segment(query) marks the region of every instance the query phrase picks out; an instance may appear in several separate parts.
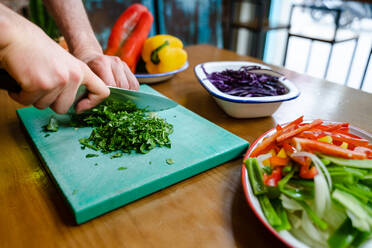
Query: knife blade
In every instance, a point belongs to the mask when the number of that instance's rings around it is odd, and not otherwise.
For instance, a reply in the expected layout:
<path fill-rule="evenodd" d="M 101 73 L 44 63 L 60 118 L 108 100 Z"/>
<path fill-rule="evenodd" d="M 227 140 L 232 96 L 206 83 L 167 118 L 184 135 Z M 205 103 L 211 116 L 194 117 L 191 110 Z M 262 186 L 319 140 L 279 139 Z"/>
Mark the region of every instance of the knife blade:
<path fill-rule="evenodd" d="M 134 102 L 139 108 L 147 108 L 148 111 L 156 112 L 166 110 L 174 107 L 178 105 L 177 103 L 167 98 L 148 93 L 137 91 L 127 90 L 115 87 L 107 86 L 110 90 L 110 94 L 109 98 L 117 100 L 130 100 Z M 7 71 L 0 69 L 0 89 L 4 89 L 8 91 L 15 92 L 20 92 L 21 88 L 15 80 L 9 75 Z M 79 89 L 76 96 L 73 106 L 87 94 L 86 89 L 83 84 Z M 72 107 L 69 111 L 69 113 L 74 112 Z"/>
<path fill-rule="evenodd" d="M 177 106 L 177 103 L 167 98 L 149 93 L 144 93 L 146 92 L 128 90 L 116 87 L 108 86 L 110 90 L 110 94 L 109 99 L 122 100 L 131 100 L 136 104 L 138 108 L 145 108 L 152 112 L 156 112 L 166 110 Z"/>

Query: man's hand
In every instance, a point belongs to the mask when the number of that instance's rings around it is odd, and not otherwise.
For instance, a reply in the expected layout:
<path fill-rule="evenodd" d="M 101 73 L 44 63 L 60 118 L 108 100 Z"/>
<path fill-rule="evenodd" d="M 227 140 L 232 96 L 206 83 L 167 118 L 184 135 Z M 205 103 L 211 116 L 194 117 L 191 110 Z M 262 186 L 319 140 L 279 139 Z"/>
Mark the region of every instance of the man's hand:
<path fill-rule="evenodd" d="M 139 88 L 139 84 L 137 80 L 126 64 L 117 57 L 104 55 L 101 47 L 96 38 L 88 20 L 82 1 L 70 0 L 58 1 L 60 0 L 43 0 L 49 11 L 53 16 L 68 45 L 70 52 L 79 59 L 85 62 L 90 68 L 94 72 L 108 85 L 127 89 L 136 90 Z"/>
<path fill-rule="evenodd" d="M 94 52 L 91 54 L 83 54 L 75 53 L 75 56 L 80 59 L 88 65 L 93 72 L 97 75 L 104 81 L 106 85 L 127 89 L 134 90 L 139 90 L 139 84 L 137 79 L 132 73 L 126 63 L 122 61 L 119 57 L 105 55 L 99 52 Z"/>
<path fill-rule="evenodd" d="M 78 89 L 80 85 L 84 84 L 89 92 L 88 96 L 80 101 L 76 106 L 76 111 L 81 112 L 93 107 L 99 103 L 109 95 L 109 90 L 100 78 L 93 73 L 86 64 L 74 57 L 63 49 L 36 26 L 3 6 L 0 6 L 0 10 L 7 18 L 2 24 L 2 43 L 0 47 L 0 58 L 1 66 L 8 71 L 11 76 L 18 82 L 22 89 L 20 93 L 9 93 L 12 98 L 25 105 L 32 104 L 39 109 L 43 109 L 50 106 L 56 113 L 66 113 L 74 101 Z"/>

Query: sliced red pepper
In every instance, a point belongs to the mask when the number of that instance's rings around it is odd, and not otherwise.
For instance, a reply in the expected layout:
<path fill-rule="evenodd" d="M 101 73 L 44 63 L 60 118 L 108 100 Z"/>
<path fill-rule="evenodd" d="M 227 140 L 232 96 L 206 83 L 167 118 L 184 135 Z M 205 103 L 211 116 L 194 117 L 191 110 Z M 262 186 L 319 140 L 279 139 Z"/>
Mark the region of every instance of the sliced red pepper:
<path fill-rule="evenodd" d="M 316 167 L 314 166 L 313 165 L 310 169 L 310 165 L 302 165 L 300 169 L 300 170 L 299 174 L 301 178 L 308 179 L 313 179 L 317 174 L 318 173 Z"/>
<path fill-rule="evenodd" d="M 362 152 L 354 151 L 337 146 L 336 145 L 309 139 L 300 138 L 294 137 L 293 142 L 297 145 L 295 146 L 299 145 L 305 150 L 309 150 L 318 152 L 323 153 L 329 155 L 337 156 L 349 159 L 366 159 L 367 156 L 363 153 Z"/>
<path fill-rule="evenodd" d="M 272 171 L 271 175 L 264 174 L 264 184 L 268 186 L 275 187 L 276 187 L 278 183 L 282 177 L 282 169 L 280 166 Z"/>
<path fill-rule="evenodd" d="M 359 147 L 356 147 L 355 146 L 354 151 L 358 152 L 362 152 L 366 154 L 367 158 L 370 159 L 372 158 L 372 149 L 365 147 L 357 146 Z"/>
<path fill-rule="evenodd" d="M 283 148 L 286 152 L 291 158 L 294 161 L 303 166 L 307 166 L 308 167 L 311 163 L 311 159 L 309 157 L 299 156 L 291 156 L 294 153 L 298 151 L 291 145 L 287 142 L 283 142 Z"/>
<path fill-rule="evenodd" d="M 266 138 L 261 142 L 251 154 L 250 157 L 256 157 L 261 154 L 265 151 L 271 146 L 275 144 L 275 140 L 277 136 L 282 132 L 280 131 L 273 134 L 273 135 Z"/>
<path fill-rule="evenodd" d="M 331 136 L 334 141 L 345 142 L 349 144 L 351 144 L 355 146 L 363 146 L 367 147 L 369 144 L 368 140 L 363 139 L 358 137 L 358 138 L 353 137 L 346 134 L 340 133 L 335 133 L 327 131 L 304 131 L 298 136 L 315 140 L 325 136 Z M 338 142 L 334 142 L 335 144 Z"/>
<path fill-rule="evenodd" d="M 340 123 L 336 124 L 330 124 L 326 126 L 328 127 L 323 130 L 325 131 L 333 131 L 341 128 L 344 127 L 348 128 L 349 124 L 350 123 Z"/>
<path fill-rule="evenodd" d="M 120 57 L 123 61 L 127 63 L 132 72 L 135 72 L 136 65 L 140 57 L 140 54 L 144 43 L 150 31 L 153 20 L 152 15 L 143 4 L 133 4 L 128 8 L 126 9 L 116 22 L 111 32 L 108 42 L 107 49 L 105 50 L 105 54 L 110 55 L 115 55 Z"/>
<path fill-rule="evenodd" d="M 275 167 L 280 166 L 284 166 L 288 165 L 289 161 L 289 158 L 282 158 L 277 156 L 273 156 L 269 158 L 269 159 L 271 166 Z"/>
<path fill-rule="evenodd" d="M 279 136 L 276 139 L 277 142 L 281 142 L 298 134 L 302 132 L 310 129 L 314 127 L 322 124 L 323 122 L 322 120 L 318 119 L 310 123 L 288 132 L 284 132 Z"/>

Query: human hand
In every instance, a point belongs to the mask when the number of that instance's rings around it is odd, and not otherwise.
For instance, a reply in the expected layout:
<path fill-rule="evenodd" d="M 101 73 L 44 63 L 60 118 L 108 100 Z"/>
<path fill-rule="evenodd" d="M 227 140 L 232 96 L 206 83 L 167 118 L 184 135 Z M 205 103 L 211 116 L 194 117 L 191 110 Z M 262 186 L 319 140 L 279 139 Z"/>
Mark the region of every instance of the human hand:
<path fill-rule="evenodd" d="M 127 89 L 134 90 L 139 90 L 139 85 L 138 81 L 129 68 L 126 63 L 122 61 L 119 57 L 115 56 L 111 56 L 105 55 L 101 52 L 87 52 L 83 53 L 75 52 L 76 57 L 80 59 L 86 63 L 94 73 L 100 77 L 104 81 L 106 85 L 111 86 Z"/>
<path fill-rule="evenodd" d="M 74 101 L 78 89 L 80 85 L 85 85 L 89 92 L 87 97 L 79 101 L 75 107 L 77 113 L 79 113 L 91 108 L 98 104 L 110 94 L 109 90 L 101 79 L 94 74 L 85 63 L 77 59 L 67 52 L 51 39 L 36 26 L 25 19 L 21 17 L 17 17 L 15 25 L 11 25 L 5 32 L 9 38 L 5 46 L 0 48 L 1 65 L 18 83 L 22 89 L 19 93 L 8 93 L 15 100 L 26 105 L 32 104 L 37 108 L 42 109 L 49 107 L 57 113 L 66 113 Z"/>

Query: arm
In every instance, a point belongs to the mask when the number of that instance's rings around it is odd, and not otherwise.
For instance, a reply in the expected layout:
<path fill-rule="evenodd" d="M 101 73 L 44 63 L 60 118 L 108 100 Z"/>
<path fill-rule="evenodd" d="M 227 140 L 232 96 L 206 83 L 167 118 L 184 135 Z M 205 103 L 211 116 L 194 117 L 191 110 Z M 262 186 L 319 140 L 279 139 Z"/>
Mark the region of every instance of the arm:
<path fill-rule="evenodd" d="M 77 112 L 80 112 L 96 105 L 109 95 L 109 90 L 101 80 L 89 69 L 87 65 L 77 59 L 60 47 L 57 43 L 52 40 L 38 27 L 0 3 L 0 62 L 2 67 L 17 81 L 21 88 L 20 93 L 8 93 L 12 98 L 21 103 L 27 105 L 32 104 L 36 107 L 42 109 L 50 106 L 56 113 L 65 113 L 73 103 L 78 88 L 82 83 L 86 86 L 89 92 L 88 97 L 80 101 L 76 107 Z"/>
<path fill-rule="evenodd" d="M 83 5 L 82 1 L 70 0 L 66 0 L 62 1 L 58 0 L 44 0 L 44 2 L 52 16 L 55 18 L 56 22 L 67 42 L 70 50 L 74 56 L 86 63 L 91 69 L 94 72 L 108 85 L 137 90 L 140 84 L 131 72 L 127 65 L 115 56 L 108 56 L 104 55 L 91 27 Z"/>

